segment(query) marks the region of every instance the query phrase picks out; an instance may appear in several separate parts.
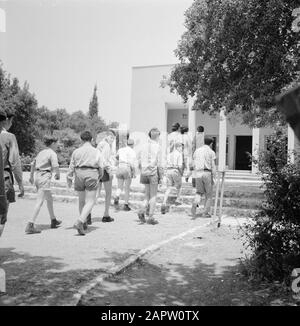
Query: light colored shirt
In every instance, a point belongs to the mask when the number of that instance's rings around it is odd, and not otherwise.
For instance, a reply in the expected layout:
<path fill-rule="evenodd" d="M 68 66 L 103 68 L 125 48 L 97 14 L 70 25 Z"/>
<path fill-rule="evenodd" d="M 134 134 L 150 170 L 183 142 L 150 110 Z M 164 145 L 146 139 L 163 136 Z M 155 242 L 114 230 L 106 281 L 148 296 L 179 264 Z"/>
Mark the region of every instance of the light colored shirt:
<path fill-rule="evenodd" d="M 194 153 L 196 149 L 197 149 L 204 145 L 204 132 L 197 132 L 194 138 L 193 137 L 192 146 L 192 153 Z"/>
<path fill-rule="evenodd" d="M 120 148 L 117 153 L 118 160 L 119 162 L 119 166 L 122 165 L 128 165 L 132 167 L 132 168 L 136 168 L 137 166 L 137 159 L 135 151 L 130 147 L 129 146 L 125 146 L 127 147 Z"/>
<path fill-rule="evenodd" d="M 179 132 L 177 131 L 175 131 L 168 134 L 168 150 L 169 152 L 173 151 L 175 143 L 178 142 L 182 142 L 182 134 Z"/>
<path fill-rule="evenodd" d="M 98 150 L 91 145 L 91 143 L 87 142 L 80 147 L 75 150 L 72 154 L 70 163 L 69 167 L 68 176 L 72 176 L 76 168 L 84 167 L 88 167 L 98 169 L 103 169 L 104 165 L 104 160 L 102 155 L 99 150 Z"/>
<path fill-rule="evenodd" d="M 193 157 L 194 173 L 194 177 L 197 177 L 197 173 L 202 172 L 205 168 L 214 172 L 215 170 L 215 162 L 216 156 L 214 151 L 207 145 L 203 145 L 194 152 Z"/>
<path fill-rule="evenodd" d="M 182 142 L 184 147 L 183 148 L 183 152 L 185 157 L 191 157 L 192 153 L 192 141 L 190 137 L 187 133 L 186 133 L 182 135 L 182 139 L 181 143 Z"/>
<path fill-rule="evenodd" d="M 183 157 L 182 153 L 175 149 L 175 150 L 171 152 L 171 153 L 167 155 L 167 168 L 169 168 L 182 169 L 183 165 Z"/>
<path fill-rule="evenodd" d="M 59 167 L 57 155 L 51 148 L 47 148 L 39 152 L 34 161 L 35 161 L 35 166 L 36 170 L 47 170 L 52 171 L 53 168 Z"/>
<path fill-rule="evenodd" d="M 110 170 L 108 169 L 113 169 L 116 163 L 115 158 L 115 154 L 111 146 L 105 139 L 100 142 L 99 143 L 97 146 L 98 151 L 101 153 L 104 161 L 104 168 Z"/>
<path fill-rule="evenodd" d="M 22 183 L 22 176 L 23 176 L 20 156 L 17 141 L 15 135 L 3 129 L 0 134 L 0 141 L 2 148 L 4 169 L 11 169 L 16 180 L 19 185 Z"/>
<path fill-rule="evenodd" d="M 162 168 L 162 153 L 161 148 L 158 142 L 149 139 L 147 143 L 142 146 L 137 156 L 138 162 L 139 165 L 141 169 L 141 173 L 145 175 L 154 175 L 158 172 L 157 171 L 158 168 Z"/>

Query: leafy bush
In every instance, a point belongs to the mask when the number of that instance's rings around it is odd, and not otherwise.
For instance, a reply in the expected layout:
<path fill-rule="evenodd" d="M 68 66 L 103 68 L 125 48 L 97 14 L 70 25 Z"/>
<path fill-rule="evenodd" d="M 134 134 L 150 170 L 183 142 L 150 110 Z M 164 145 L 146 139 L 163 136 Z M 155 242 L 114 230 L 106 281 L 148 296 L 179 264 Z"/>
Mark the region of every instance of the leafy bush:
<path fill-rule="evenodd" d="M 255 223 L 247 225 L 245 230 L 247 237 L 246 243 L 252 251 L 252 257 L 244 262 L 247 267 L 247 273 L 256 278 L 272 281 L 276 280 L 281 281 L 288 280 L 294 268 L 300 267 L 300 167 L 298 163 L 294 164 L 290 164 L 287 152 L 287 137 L 285 133 L 278 131 L 268 138 L 267 149 L 260 155 L 258 163 L 259 167 L 265 187 L 265 199 L 262 210 L 255 217 Z"/>

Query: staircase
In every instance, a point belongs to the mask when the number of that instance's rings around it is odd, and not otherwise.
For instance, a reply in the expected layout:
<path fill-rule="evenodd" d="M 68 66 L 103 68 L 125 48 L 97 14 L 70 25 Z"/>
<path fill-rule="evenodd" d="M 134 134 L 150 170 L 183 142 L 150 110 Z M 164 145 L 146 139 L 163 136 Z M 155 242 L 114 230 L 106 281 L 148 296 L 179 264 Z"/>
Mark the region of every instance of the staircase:
<path fill-rule="evenodd" d="M 261 186 L 261 182 L 259 178 L 243 171 L 238 173 L 229 171 L 226 177 L 223 204 L 223 213 L 226 214 L 241 216 L 249 216 L 251 213 L 260 209 L 264 196 L 263 190 Z M 190 213 L 191 206 L 195 195 L 195 189 L 191 186 L 191 182 L 187 183 L 183 181 L 182 200 L 183 204 L 179 206 L 174 206 L 175 198 L 175 190 L 173 190 L 169 199 L 170 208 L 170 212 L 179 213 Z M 75 191 L 66 187 L 65 175 L 62 176 L 61 180 L 52 182 L 53 186 L 52 191 L 54 200 L 62 202 L 77 202 L 77 195 Z M 139 182 L 139 178 L 137 178 L 132 181 L 130 200 L 130 206 L 135 209 L 139 209 L 144 198 L 143 187 Z M 36 188 L 28 182 L 29 176 L 24 178 L 25 198 L 30 199 L 36 199 Z M 159 189 L 157 200 L 157 208 L 159 211 L 164 195 L 164 189 Z M 99 198 L 98 199 L 98 203 L 104 203 L 104 190 L 102 190 Z M 116 181 L 114 178 L 113 185 L 113 195 L 116 189 Z M 121 196 L 121 203 L 122 205 L 123 196 Z"/>

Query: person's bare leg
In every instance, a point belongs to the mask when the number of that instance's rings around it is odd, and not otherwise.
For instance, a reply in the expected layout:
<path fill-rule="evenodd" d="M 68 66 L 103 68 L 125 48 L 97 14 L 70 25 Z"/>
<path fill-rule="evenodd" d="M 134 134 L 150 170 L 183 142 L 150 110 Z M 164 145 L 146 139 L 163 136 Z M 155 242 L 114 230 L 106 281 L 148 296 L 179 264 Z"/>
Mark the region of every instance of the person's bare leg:
<path fill-rule="evenodd" d="M 149 214 L 149 218 L 153 218 L 154 213 L 155 211 L 156 203 L 156 199 L 158 187 L 158 184 L 150 184 L 150 198 L 149 203 L 150 207 Z"/>
<path fill-rule="evenodd" d="M 173 189 L 169 186 L 168 186 L 165 192 L 163 201 L 163 205 L 165 206 L 167 205 L 167 201 L 169 196 L 171 192 L 171 189 Z"/>
<path fill-rule="evenodd" d="M 129 202 L 130 192 L 130 188 L 132 180 L 133 179 L 129 178 L 125 180 L 125 194 L 124 198 L 125 200 L 125 204 L 127 204 L 128 206 Z"/>
<path fill-rule="evenodd" d="M 200 205 L 201 199 L 201 195 L 197 193 L 196 193 L 192 206 L 191 213 L 195 218 L 196 214 L 196 213 L 198 205 Z"/>
<path fill-rule="evenodd" d="M 35 206 L 34 207 L 33 214 L 30 220 L 29 219 L 29 223 L 31 223 L 35 224 L 37 218 L 44 201 L 45 197 L 45 191 L 41 189 L 39 189 L 37 193 L 37 197 Z"/>
<path fill-rule="evenodd" d="M 124 179 L 119 179 L 118 177 L 117 181 L 118 183 L 118 187 L 116 191 L 116 196 L 118 199 L 123 191 L 124 187 Z"/>
<path fill-rule="evenodd" d="M 205 215 L 210 214 L 211 204 L 212 198 L 211 194 L 205 194 L 204 210 L 204 212 L 203 212 Z"/>
<path fill-rule="evenodd" d="M 151 185 L 147 184 L 145 186 L 145 196 L 143 204 L 143 211 L 145 212 L 147 209 L 149 205 L 150 197 L 150 186 Z"/>
<path fill-rule="evenodd" d="M 79 219 L 80 222 L 85 223 L 88 215 L 91 213 L 92 209 L 96 202 L 96 200 L 97 190 L 93 190 L 91 191 L 86 191 L 85 196 L 85 203 L 83 207 L 82 208 Z"/>
<path fill-rule="evenodd" d="M 53 201 L 53 199 L 52 194 L 50 190 L 46 190 L 48 191 L 44 191 L 45 195 L 46 203 L 47 201 L 47 206 L 50 218 L 52 220 L 56 219 L 54 212 Z"/>
<path fill-rule="evenodd" d="M 178 202 L 179 203 L 181 199 L 182 188 L 180 185 L 180 188 L 177 188 L 177 193 L 176 202 Z"/>
<path fill-rule="evenodd" d="M 86 192 L 84 191 L 78 191 L 78 200 L 79 210 L 79 214 L 83 213 L 82 212 L 83 206 L 84 208 L 85 202 Z"/>
<path fill-rule="evenodd" d="M 110 179 L 110 180 L 104 183 L 105 195 L 105 206 L 104 217 L 108 217 L 109 215 L 109 211 L 111 202 L 112 190 L 112 179 Z"/>

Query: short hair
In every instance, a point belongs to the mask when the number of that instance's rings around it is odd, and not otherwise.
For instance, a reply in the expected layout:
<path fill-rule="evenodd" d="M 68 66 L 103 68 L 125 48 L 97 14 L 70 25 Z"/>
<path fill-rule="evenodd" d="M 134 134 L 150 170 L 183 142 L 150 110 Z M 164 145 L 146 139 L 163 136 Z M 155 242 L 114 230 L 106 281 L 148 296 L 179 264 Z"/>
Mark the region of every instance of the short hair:
<path fill-rule="evenodd" d="M 6 112 L 2 109 L 0 107 L 0 121 L 5 121 L 7 118 Z"/>
<path fill-rule="evenodd" d="M 114 130 L 110 129 L 107 131 L 107 136 L 111 135 L 110 134 L 114 136 L 112 137 L 116 137 L 116 132 Z"/>
<path fill-rule="evenodd" d="M 172 125 L 171 129 L 174 133 L 174 131 L 178 131 L 180 127 L 180 125 L 178 122 L 173 124 Z"/>
<path fill-rule="evenodd" d="M 204 139 L 204 143 L 205 145 L 209 145 L 213 143 L 214 143 L 214 139 L 210 137 L 205 137 Z"/>
<path fill-rule="evenodd" d="M 58 140 L 57 138 L 51 135 L 45 135 L 43 138 L 43 140 L 44 144 L 48 147 L 52 144 L 57 142 Z"/>
<path fill-rule="evenodd" d="M 8 119 L 14 117 L 15 115 L 15 110 L 11 108 L 6 108 L 5 111 Z"/>
<path fill-rule="evenodd" d="M 158 128 L 154 127 L 155 128 L 151 128 L 148 134 L 149 138 L 152 139 L 152 133 L 158 133 L 158 137 L 160 134 L 160 132 Z"/>
<path fill-rule="evenodd" d="M 93 138 L 91 132 L 87 130 L 85 131 L 83 131 L 80 136 L 81 140 L 86 142 L 90 142 L 92 139 Z"/>
<path fill-rule="evenodd" d="M 200 126 L 197 127 L 197 131 L 200 132 L 204 132 L 204 127 L 200 125 Z"/>
<path fill-rule="evenodd" d="M 189 130 L 190 129 L 186 126 L 183 126 L 180 128 L 181 134 L 187 133 Z"/>

